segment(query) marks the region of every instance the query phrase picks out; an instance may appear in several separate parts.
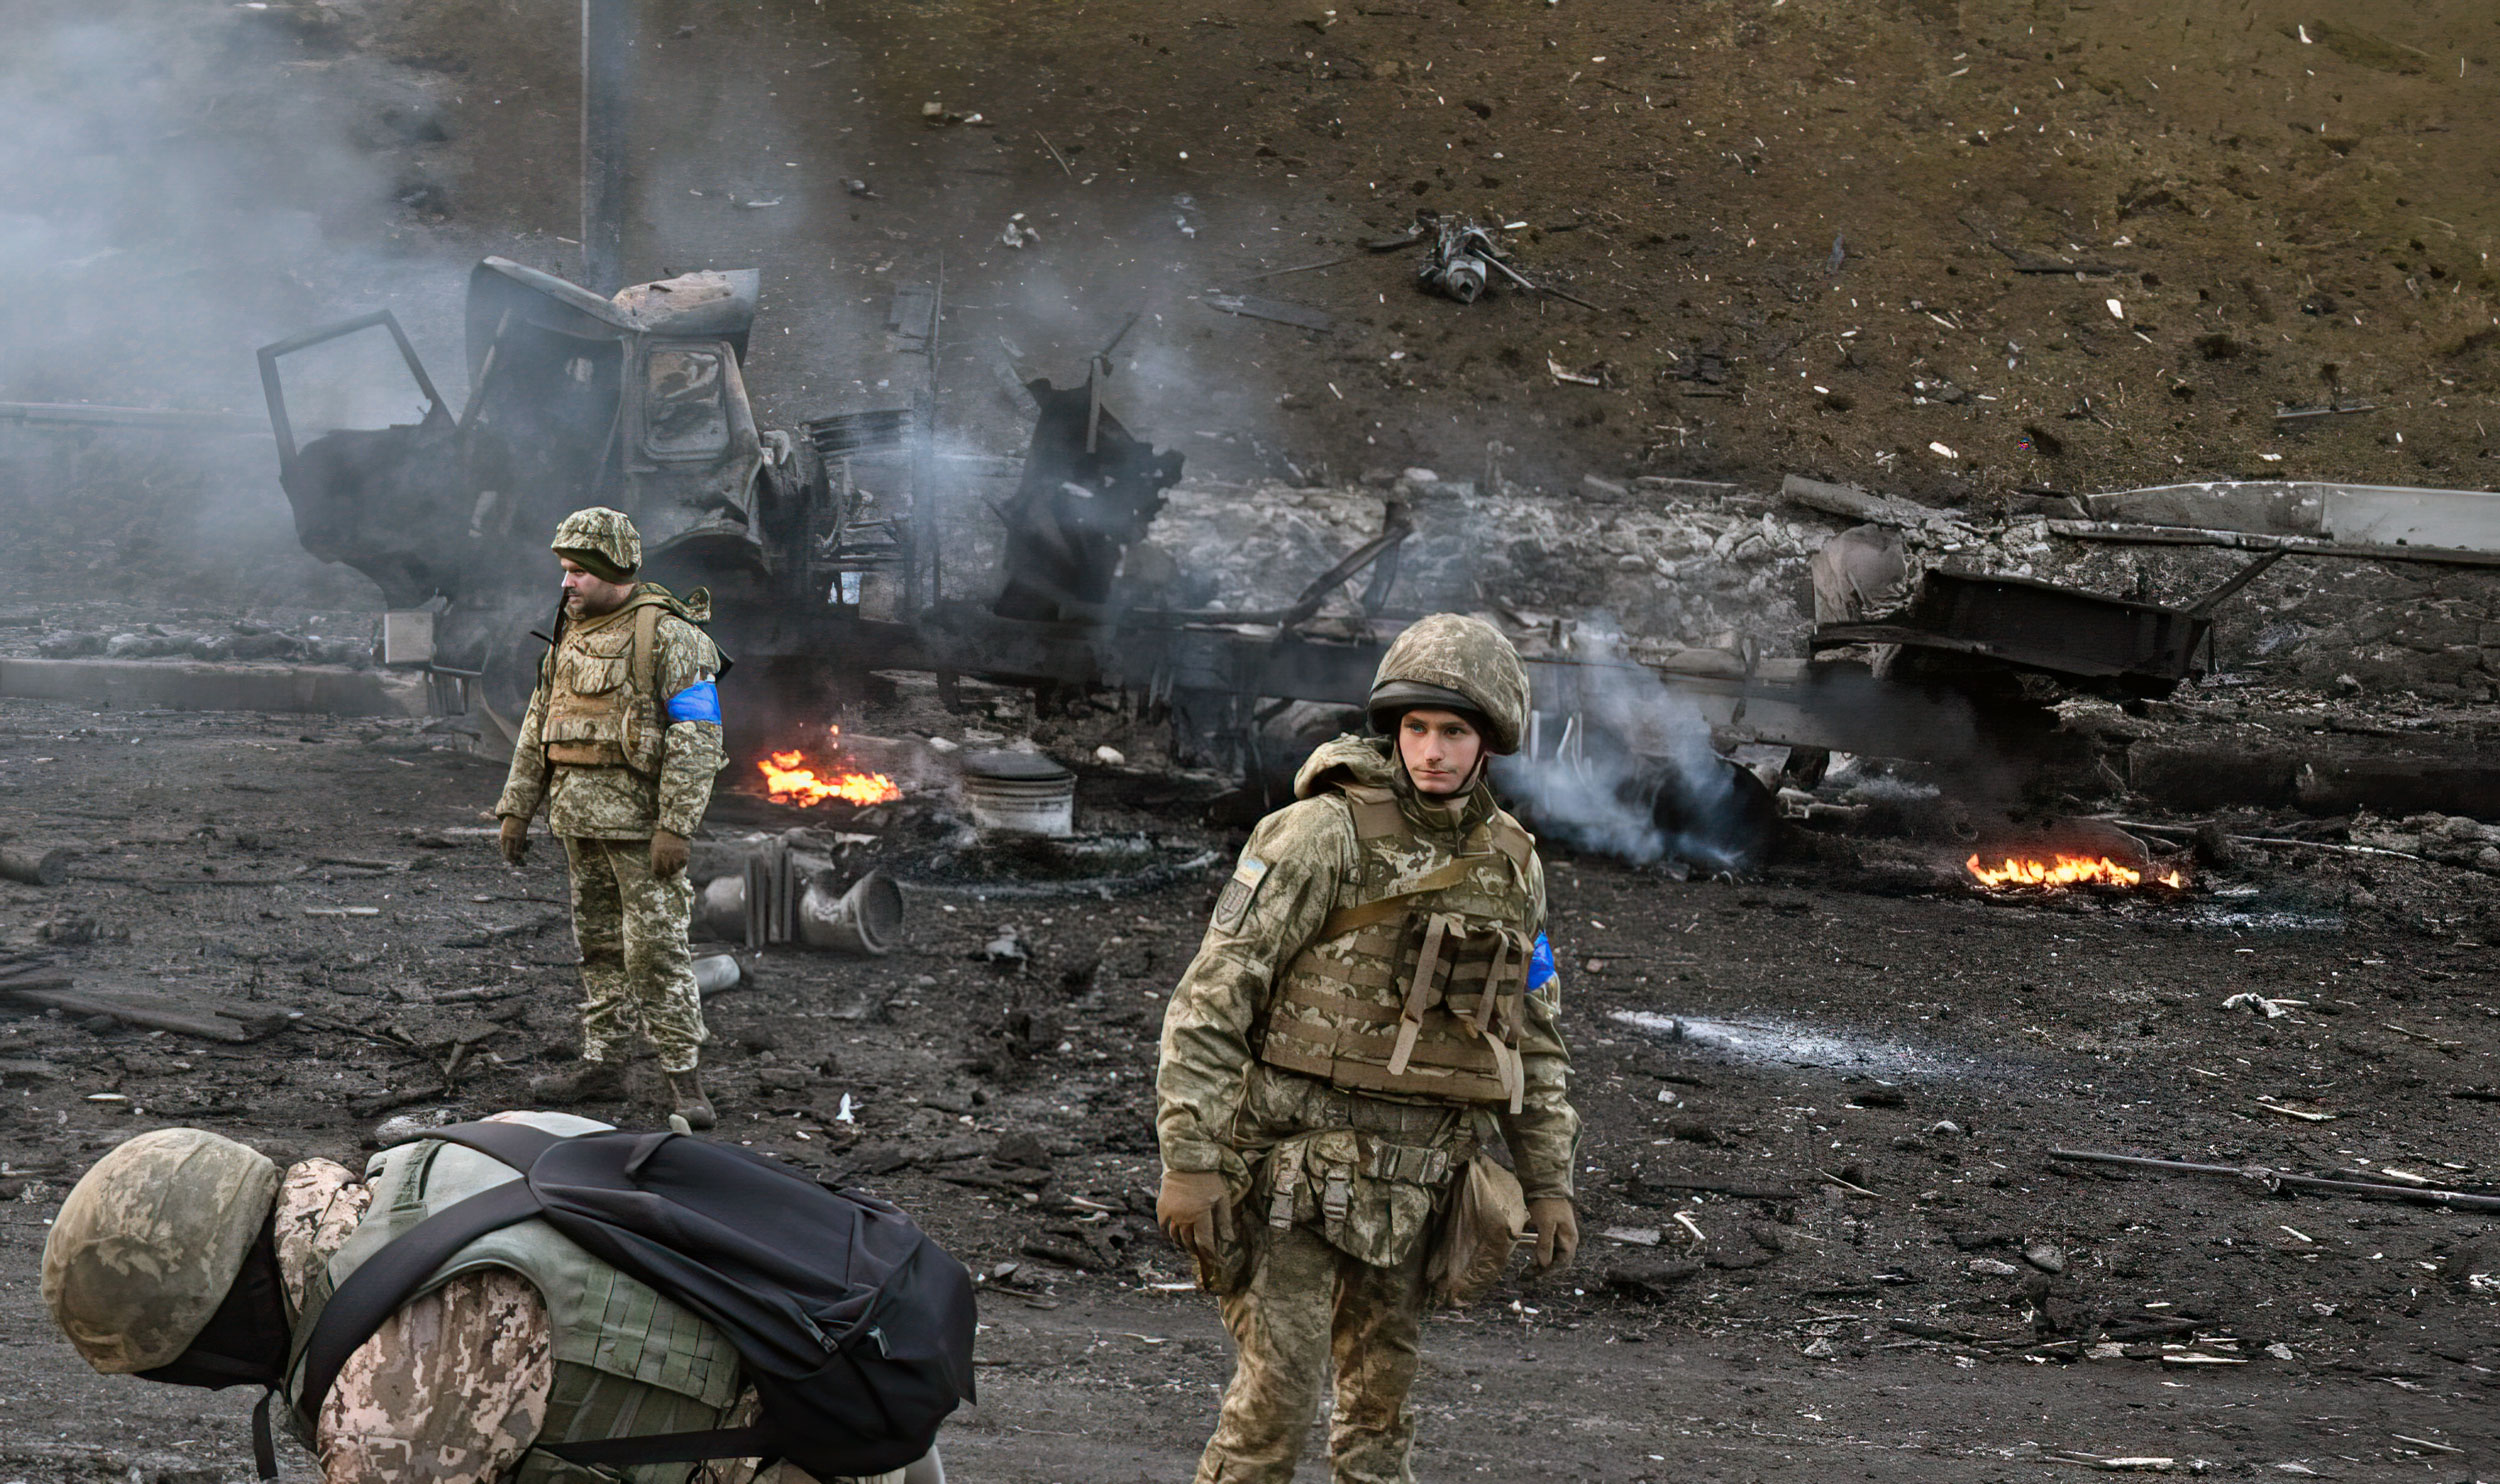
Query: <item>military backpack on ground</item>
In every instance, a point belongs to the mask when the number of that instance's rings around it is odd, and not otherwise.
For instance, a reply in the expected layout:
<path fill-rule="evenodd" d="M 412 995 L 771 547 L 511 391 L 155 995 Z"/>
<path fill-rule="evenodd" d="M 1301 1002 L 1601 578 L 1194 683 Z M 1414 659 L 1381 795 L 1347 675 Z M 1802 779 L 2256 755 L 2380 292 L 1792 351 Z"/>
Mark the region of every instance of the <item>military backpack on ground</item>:
<path fill-rule="evenodd" d="M 297 1344 L 304 1377 L 293 1398 L 307 1433 L 347 1359 L 457 1252 L 490 1232 L 535 1219 L 709 1322 L 735 1347 L 744 1381 L 757 1389 L 762 1413 L 754 1425 L 539 1446 L 573 1463 L 609 1467 L 730 1457 L 786 1459 L 819 1478 L 880 1473 L 905 1466 L 929 1452 L 943 1418 L 973 1397 L 974 1295 L 969 1273 L 891 1204 L 854 1192 L 837 1192 L 742 1148 L 677 1134 L 612 1130 L 563 1136 L 522 1124 L 486 1122 L 430 1130 L 423 1137 L 475 1150 L 522 1172 L 420 1222 L 349 1273 Z"/>

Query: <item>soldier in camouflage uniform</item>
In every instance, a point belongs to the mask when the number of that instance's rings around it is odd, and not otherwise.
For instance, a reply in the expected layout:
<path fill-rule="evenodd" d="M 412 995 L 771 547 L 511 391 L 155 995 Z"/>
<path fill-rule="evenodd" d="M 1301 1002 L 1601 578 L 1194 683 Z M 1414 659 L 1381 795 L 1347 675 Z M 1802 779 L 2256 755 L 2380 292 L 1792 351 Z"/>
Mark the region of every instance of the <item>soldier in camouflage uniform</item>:
<path fill-rule="evenodd" d="M 261 1384 L 280 1390 L 289 1422 L 317 1458 L 324 1484 L 590 1484 L 614 1476 L 563 1463 L 533 1445 L 743 1423 L 754 1417 L 754 1390 L 742 1387 L 728 1341 L 683 1309 L 532 1221 L 472 1245 L 443 1264 L 459 1271 L 409 1300 L 346 1360 L 308 1431 L 294 1415 L 300 1374 L 289 1371 L 295 1332 L 381 1242 L 355 1240 L 368 1219 L 409 1224 L 450 1200 L 427 1189 L 476 1155 L 419 1140 L 375 1156 L 363 1181 L 332 1161 L 314 1158 L 285 1169 L 245 1145 L 199 1129 L 163 1129 L 128 1140 L 93 1166 L 64 1201 L 44 1248 L 39 1286 L 56 1323 L 96 1371 L 194 1385 Z M 807 1474 L 785 1463 L 759 1477 L 753 1459 L 631 1467 L 631 1484 L 812 1484 Z M 909 1469 L 835 1484 L 944 1484 L 935 1451 Z M 566 1134 L 605 1126 L 559 1114 L 501 1114 Z M 607 1295 L 587 1322 L 565 1285 Z"/>
<path fill-rule="evenodd" d="M 694 891 L 686 873 L 690 838 L 700 826 L 715 775 L 726 765 L 716 682 L 724 661 L 697 625 L 709 619 L 709 596 L 699 588 L 682 601 L 654 582 L 635 580 L 643 558 L 639 534 L 623 512 L 594 506 L 566 517 L 551 544 L 563 569 L 564 615 L 520 728 L 506 784 L 497 805 L 504 856 L 517 866 L 526 853 L 528 823 L 544 799 L 570 868 L 573 919 L 584 979 L 582 1060 L 571 1073 L 532 1083 L 533 1097 L 553 1105 L 623 1096 L 623 1068 L 638 1033 L 650 1042 L 669 1084 L 674 1111 L 700 1131 L 716 1121 L 696 1068 L 705 1030 L 687 935 Z"/>
<path fill-rule="evenodd" d="M 1572 1178 L 1578 1119 L 1567 1098 L 1568 1052 L 1557 1027 L 1560 988 L 1544 933 L 1545 887 L 1531 837 L 1496 805 L 1483 777 L 1486 754 L 1514 751 L 1527 717 L 1527 677 L 1510 643 L 1488 625 L 1459 615 L 1433 615 L 1404 632 L 1384 656 L 1371 697 L 1372 725 L 1392 738 L 1342 737 L 1317 749 L 1298 774 L 1295 801 L 1258 824 L 1166 1013 L 1157 1082 L 1158 1132 L 1165 1171 L 1157 1216 L 1195 1258 L 1237 1346 L 1237 1368 L 1197 1474 L 1199 1484 L 1291 1481 L 1324 1371 L 1333 1359 L 1337 1381 L 1329 1447 L 1335 1484 L 1407 1484 L 1414 1420 L 1405 1403 L 1415 1372 L 1428 1265 L 1466 1164 L 1498 1134 L 1518 1172 L 1543 1269 L 1568 1261 L 1578 1241 Z"/>

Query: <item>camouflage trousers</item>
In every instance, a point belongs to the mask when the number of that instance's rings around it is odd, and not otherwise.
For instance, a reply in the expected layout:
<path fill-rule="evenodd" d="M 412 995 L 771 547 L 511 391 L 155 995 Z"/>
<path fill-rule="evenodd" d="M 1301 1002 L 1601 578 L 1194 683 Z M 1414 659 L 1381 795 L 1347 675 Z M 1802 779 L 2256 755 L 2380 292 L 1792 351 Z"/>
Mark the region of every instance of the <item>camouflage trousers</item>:
<path fill-rule="evenodd" d="M 1418 1342 L 1427 1299 L 1424 1276 L 1430 1243 L 1421 1243 L 1395 1267 L 1372 1266 L 1334 1248 L 1319 1231 L 1299 1223 L 1283 1231 L 1257 1222 L 1249 1235 L 1253 1249 L 1248 1280 L 1239 1292 L 1219 1298 L 1221 1316 L 1237 1347 L 1237 1369 L 1224 1394 L 1219 1424 L 1199 1463 L 1195 1484 L 1290 1484 L 1304 1446 L 1325 1369 L 1334 1362 L 1335 1386 L 1329 1445 L 1333 1484 L 1413 1484 L 1407 1461 L 1416 1423 L 1405 1401 L 1418 1370 Z"/>
<path fill-rule="evenodd" d="M 621 1063 L 634 1054 L 637 1035 L 649 1042 L 664 1072 L 695 1070 L 701 1043 L 707 1038 L 687 935 L 694 892 L 686 872 L 660 879 L 649 868 L 649 840 L 566 837 L 574 928 L 582 966 L 583 1057 Z"/>

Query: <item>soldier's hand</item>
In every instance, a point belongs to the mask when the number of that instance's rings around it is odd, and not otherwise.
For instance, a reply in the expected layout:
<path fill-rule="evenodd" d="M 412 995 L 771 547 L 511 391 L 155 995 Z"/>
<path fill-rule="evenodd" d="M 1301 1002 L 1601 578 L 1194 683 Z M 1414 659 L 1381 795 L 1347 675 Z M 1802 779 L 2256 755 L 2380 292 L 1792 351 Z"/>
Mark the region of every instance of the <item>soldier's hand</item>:
<path fill-rule="evenodd" d="M 655 876 L 666 878 L 675 877 L 687 868 L 690 854 L 690 845 L 685 837 L 661 829 L 652 835 L 650 847 L 650 866 Z"/>
<path fill-rule="evenodd" d="M 1573 1204 L 1568 1198 L 1548 1197 L 1529 1201 L 1529 1216 L 1536 1233 L 1535 1266 L 1541 1272 L 1568 1265 L 1576 1252 L 1580 1235 Z"/>
<path fill-rule="evenodd" d="M 1172 1240 L 1186 1250 L 1214 1261 L 1220 1244 L 1232 1238 L 1229 1192 L 1225 1178 L 1218 1172 L 1165 1171 L 1155 1208 L 1159 1226 Z"/>
<path fill-rule="evenodd" d="M 498 845 L 503 858 L 509 865 L 518 866 L 524 863 L 528 846 L 528 819 L 520 816 L 506 815 L 501 818 Z"/>

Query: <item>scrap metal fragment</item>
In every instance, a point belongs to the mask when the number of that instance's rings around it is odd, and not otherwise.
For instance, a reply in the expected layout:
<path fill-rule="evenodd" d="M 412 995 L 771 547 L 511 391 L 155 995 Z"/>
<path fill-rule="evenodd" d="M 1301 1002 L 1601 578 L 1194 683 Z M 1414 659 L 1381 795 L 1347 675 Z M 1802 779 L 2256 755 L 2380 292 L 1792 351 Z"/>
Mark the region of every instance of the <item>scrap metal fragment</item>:
<path fill-rule="evenodd" d="M 1234 315 L 1283 323 L 1321 333 L 1333 332 L 1334 317 L 1313 307 L 1256 296 L 1225 293 L 1211 290 L 1201 294 L 1201 302 L 1214 309 Z"/>

